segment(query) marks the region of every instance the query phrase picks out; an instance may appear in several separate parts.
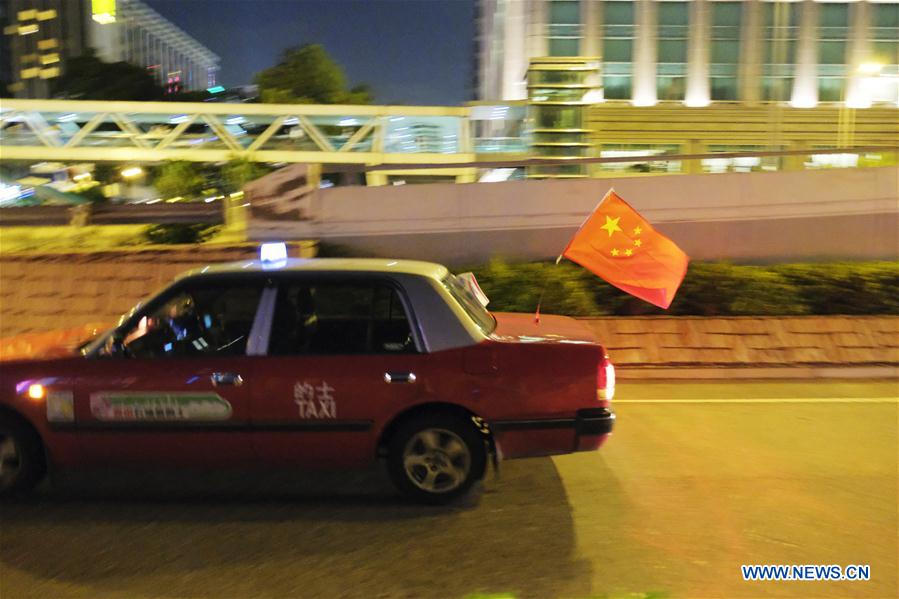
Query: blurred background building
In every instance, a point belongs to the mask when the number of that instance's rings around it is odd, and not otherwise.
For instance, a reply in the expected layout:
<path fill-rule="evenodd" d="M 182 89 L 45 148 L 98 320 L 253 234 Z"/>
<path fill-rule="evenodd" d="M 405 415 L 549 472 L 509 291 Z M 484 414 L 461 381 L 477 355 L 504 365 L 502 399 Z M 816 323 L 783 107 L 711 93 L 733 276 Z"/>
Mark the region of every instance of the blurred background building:
<path fill-rule="evenodd" d="M 528 142 L 532 155 L 552 157 L 625 156 L 629 153 L 733 151 L 883 143 L 893 145 L 899 130 L 899 3 L 895 0 L 836 2 L 822 0 L 778 1 L 746 0 L 479 0 L 477 13 L 476 94 L 480 104 L 525 104 L 530 124 Z M 532 170 L 530 176 L 588 176 L 587 168 L 575 166 Z M 510 128 L 498 118 L 486 135 L 501 138 Z M 848 160 L 843 155 L 825 160 Z M 670 161 L 665 168 L 680 168 Z"/>
<path fill-rule="evenodd" d="M 664 0 L 479 0 L 477 71 L 477 96 L 483 100 L 519 100 L 529 98 L 527 76 L 531 59 L 546 57 L 591 57 L 600 74 L 600 90 L 595 99 L 627 100 L 636 105 L 651 105 L 661 101 L 678 101 L 694 107 L 719 101 L 788 101 L 795 107 L 809 107 L 821 102 L 845 102 L 855 108 L 899 101 L 899 2 L 895 0 L 871 0 L 848 2 L 815 1 L 709 0 L 674 1 Z"/>
<path fill-rule="evenodd" d="M 93 48 L 98 58 L 106 62 L 126 62 L 145 68 L 170 92 L 200 90 L 215 86 L 219 60 L 218 56 L 139 0 L 1 0 L 0 8 L 4 37 L 0 49 L 0 74 L 10 94 L 22 98 L 45 98 L 50 96 L 52 80 L 61 76 L 66 59 L 81 55 Z"/>

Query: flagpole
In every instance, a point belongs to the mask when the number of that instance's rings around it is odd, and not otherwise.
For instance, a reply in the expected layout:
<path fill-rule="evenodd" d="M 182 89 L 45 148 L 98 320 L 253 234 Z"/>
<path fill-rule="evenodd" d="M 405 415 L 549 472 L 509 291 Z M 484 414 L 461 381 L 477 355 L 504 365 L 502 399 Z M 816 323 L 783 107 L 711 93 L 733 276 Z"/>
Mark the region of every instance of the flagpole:
<path fill-rule="evenodd" d="M 563 258 L 565 253 L 568 249 L 574 239 L 583 227 L 611 194 L 615 192 L 612 186 L 589 214 L 585 218 L 580 225 L 575 233 L 571 238 L 566 246 L 556 259 L 554 264 L 557 266 Z M 534 322 L 539 325 L 540 319 L 540 309 L 548 282 L 544 282 L 536 309 Z"/>

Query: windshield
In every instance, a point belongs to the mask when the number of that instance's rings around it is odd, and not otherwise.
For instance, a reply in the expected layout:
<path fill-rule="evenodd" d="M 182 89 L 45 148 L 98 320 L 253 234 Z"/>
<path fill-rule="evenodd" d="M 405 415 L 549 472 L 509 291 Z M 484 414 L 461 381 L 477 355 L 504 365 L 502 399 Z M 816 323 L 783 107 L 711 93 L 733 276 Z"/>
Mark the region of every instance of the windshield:
<path fill-rule="evenodd" d="M 477 299 L 474 295 L 460 279 L 452 274 L 448 274 L 442 281 L 443 285 L 456 300 L 473 321 L 475 322 L 485 335 L 491 334 L 496 329 L 496 320 L 492 315 Z"/>

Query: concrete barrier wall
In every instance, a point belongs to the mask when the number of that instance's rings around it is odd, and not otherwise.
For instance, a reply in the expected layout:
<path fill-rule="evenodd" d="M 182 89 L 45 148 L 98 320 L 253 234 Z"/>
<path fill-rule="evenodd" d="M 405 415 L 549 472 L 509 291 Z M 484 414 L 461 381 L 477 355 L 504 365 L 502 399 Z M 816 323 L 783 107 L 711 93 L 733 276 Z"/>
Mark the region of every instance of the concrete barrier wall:
<path fill-rule="evenodd" d="M 318 239 L 346 246 L 361 254 L 425 259 L 451 263 L 478 262 L 499 254 L 518 260 L 555 257 L 609 188 L 613 188 L 664 233 L 672 237 L 692 258 L 708 260 L 767 261 L 831 259 L 896 259 L 899 255 L 899 167 L 876 168 L 786 172 L 655 176 L 557 181 L 525 181 L 504 183 L 335 188 L 322 190 L 308 202 L 309 221 L 252 221 L 249 234 L 255 239 Z"/>

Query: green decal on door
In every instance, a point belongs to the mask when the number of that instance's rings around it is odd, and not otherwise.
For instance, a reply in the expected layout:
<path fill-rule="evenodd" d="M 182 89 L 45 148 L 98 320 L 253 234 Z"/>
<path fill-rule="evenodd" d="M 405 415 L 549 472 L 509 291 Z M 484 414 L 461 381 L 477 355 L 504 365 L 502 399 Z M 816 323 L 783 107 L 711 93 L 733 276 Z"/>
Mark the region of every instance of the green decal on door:
<path fill-rule="evenodd" d="M 103 421 L 135 422 L 158 421 L 214 422 L 228 420 L 232 413 L 232 405 L 216 393 L 137 392 L 132 393 L 120 392 L 101 392 L 90 395 L 91 414 L 97 419 Z"/>

